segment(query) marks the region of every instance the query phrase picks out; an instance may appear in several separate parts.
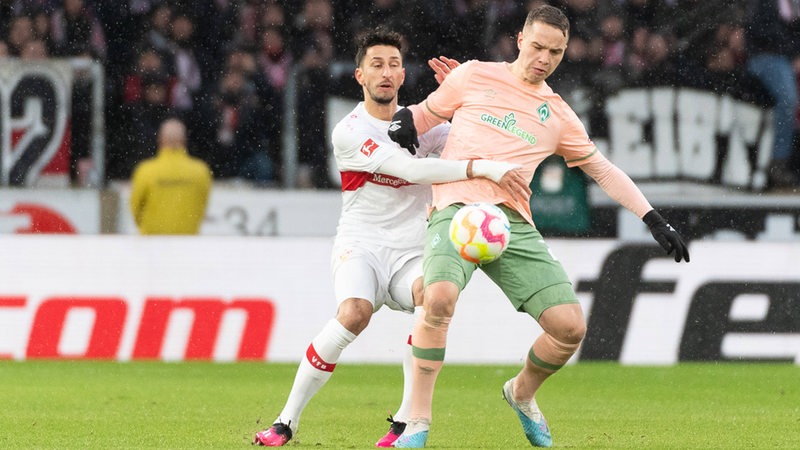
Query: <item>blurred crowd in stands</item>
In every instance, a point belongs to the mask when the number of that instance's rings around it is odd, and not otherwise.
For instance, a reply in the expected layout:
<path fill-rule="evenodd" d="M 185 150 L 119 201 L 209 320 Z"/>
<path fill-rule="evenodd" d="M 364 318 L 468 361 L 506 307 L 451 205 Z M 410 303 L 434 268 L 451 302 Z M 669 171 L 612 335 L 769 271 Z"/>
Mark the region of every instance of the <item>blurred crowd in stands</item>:
<path fill-rule="evenodd" d="M 590 86 L 592 101 L 599 101 L 622 87 L 667 85 L 700 87 L 776 108 L 776 160 L 790 170 L 774 183 L 795 184 L 793 140 L 780 137 L 796 134 L 798 52 L 795 35 L 800 7 L 797 0 L 379 0 L 0 0 L 0 56 L 28 58 L 87 56 L 102 62 L 106 70 L 107 179 L 128 179 L 136 162 L 156 153 L 156 130 L 165 117 L 178 116 L 188 125 L 190 151 L 209 163 L 216 179 L 244 179 L 261 186 L 281 185 L 284 109 L 287 87 L 293 83 L 296 139 L 301 187 L 330 188 L 327 160 L 326 100 L 331 96 L 359 97 L 360 89 L 352 78 L 354 39 L 363 29 L 383 24 L 407 36 L 407 82 L 401 93 L 401 104 L 419 101 L 436 86 L 433 76 L 424 63 L 430 57 L 445 55 L 462 61 L 472 59 L 511 61 L 516 57 L 516 36 L 529 9 L 544 2 L 563 8 L 572 22 L 571 40 L 562 66 L 548 82 L 563 95 L 578 86 Z M 791 80 L 773 80 L 747 62 L 761 52 L 778 54 L 792 71 Z M 758 8 L 777 11 L 757 15 Z M 779 70 L 768 68 L 768 76 Z M 593 135 L 604 131 L 594 127 Z"/>

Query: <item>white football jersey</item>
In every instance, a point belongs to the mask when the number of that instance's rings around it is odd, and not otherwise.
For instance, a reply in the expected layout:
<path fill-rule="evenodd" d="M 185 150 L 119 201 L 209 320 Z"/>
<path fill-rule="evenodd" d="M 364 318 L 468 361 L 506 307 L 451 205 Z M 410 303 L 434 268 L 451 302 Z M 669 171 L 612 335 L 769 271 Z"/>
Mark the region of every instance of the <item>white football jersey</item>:
<path fill-rule="evenodd" d="M 389 121 L 379 120 L 368 113 L 361 102 L 337 124 L 332 133 L 334 154 L 342 183 L 342 209 L 337 231 L 336 242 L 365 242 L 393 248 L 422 248 L 427 220 L 427 208 L 431 200 L 431 185 L 419 185 L 410 183 L 406 180 L 377 172 L 382 163 L 391 155 L 399 153 L 411 158 L 421 157 L 440 153 L 444 146 L 449 128 L 449 123 L 442 124 L 419 136 L 420 145 L 415 156 L 388 138 Z"/>

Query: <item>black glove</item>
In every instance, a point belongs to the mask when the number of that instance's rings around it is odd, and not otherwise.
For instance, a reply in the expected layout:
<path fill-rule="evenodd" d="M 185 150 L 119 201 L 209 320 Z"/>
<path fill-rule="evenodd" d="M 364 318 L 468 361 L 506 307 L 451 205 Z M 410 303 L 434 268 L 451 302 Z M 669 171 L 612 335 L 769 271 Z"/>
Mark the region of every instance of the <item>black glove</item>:
<path fill-rule="evenodd" d="M 419 145 L 412 112 L 407 108 L 402 108 L 393 115 L 389 128 L 388 134 L 391 139 L 396 142 L 402 147 L 406 148 L 412 155 L 416 154 L 416 149 Z"/>
<path fill-rule="evenodd" d="M 689 263 L 690 258 L 686 244 L 674 228 L 654 209 L 648 212 L 642 219 L 645 224 L 649 227 L 651 233 L 657 242 L 670 254 L 674 253 L 674 261 L 679 263 L 682 259 Z"/>

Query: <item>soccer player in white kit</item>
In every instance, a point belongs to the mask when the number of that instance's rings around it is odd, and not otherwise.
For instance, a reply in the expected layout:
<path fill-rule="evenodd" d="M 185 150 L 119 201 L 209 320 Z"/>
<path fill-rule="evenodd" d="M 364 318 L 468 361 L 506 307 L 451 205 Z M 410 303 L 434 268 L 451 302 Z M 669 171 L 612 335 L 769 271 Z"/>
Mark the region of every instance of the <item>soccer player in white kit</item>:
<path fill-rule="evenodd" d="M 450 124 L 439 125 L 419 137 L 418 147 L 401 148 L 387 136 L 392 116 L 398 110 L 397 93 L 405 78 L 401 50 L 402 37 L 396 33 L 379 29 L 370 31 L 361 37 L 357 51 L 355 77 L 364 90 L 364 101 L 338 123 L 332 134 L 335 158 L 341 175 L 343 203 L 331 260 L 335 296 L 338 306 L 336 317 L 330 320 L 312 341 L 300 363 L 287 403 L 270 428 L 256 434 L 254 443 L 266 446 L 283 446 L 296 434 L 301 413 L 311 398 L 329 379 L 343 350 L 366 328 L 373 313 L 385 305 L 391 309 L 411 313 L 422 304 L 422 272 L 423 244 L 426 231 L 427 207 L 431 199 L 430 183 L 444 183 L 478 177 L 498 181 L 506 174 L 518 178 L 522 190 L 528 189 L 527 182 L 515 172 L 519 165 L 487 160 L 445 160 L 423 157 L 441 151 L 445 143 Z M 404 429 L 410 406 L 411 360 L 409 344 L 403 361 L 405 377 L 403 399 L 399 408 L 389 419 L 391 425 L 388 433 L 374 445 L 388 448 Z M 443 75 L 437 71 L 437 80 Z"/>

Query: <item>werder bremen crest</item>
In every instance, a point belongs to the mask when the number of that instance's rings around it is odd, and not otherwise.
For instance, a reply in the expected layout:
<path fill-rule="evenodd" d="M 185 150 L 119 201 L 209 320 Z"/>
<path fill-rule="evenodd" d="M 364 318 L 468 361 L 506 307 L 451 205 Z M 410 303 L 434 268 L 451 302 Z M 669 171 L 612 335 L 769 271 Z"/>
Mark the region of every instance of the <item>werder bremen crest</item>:
<path fill-rule="evenodd" d="M 548 103 L 544 103 L 537 108 L 537 112 L 541 122 L 545 122 L 551 116 L 551 112 Z"/>

